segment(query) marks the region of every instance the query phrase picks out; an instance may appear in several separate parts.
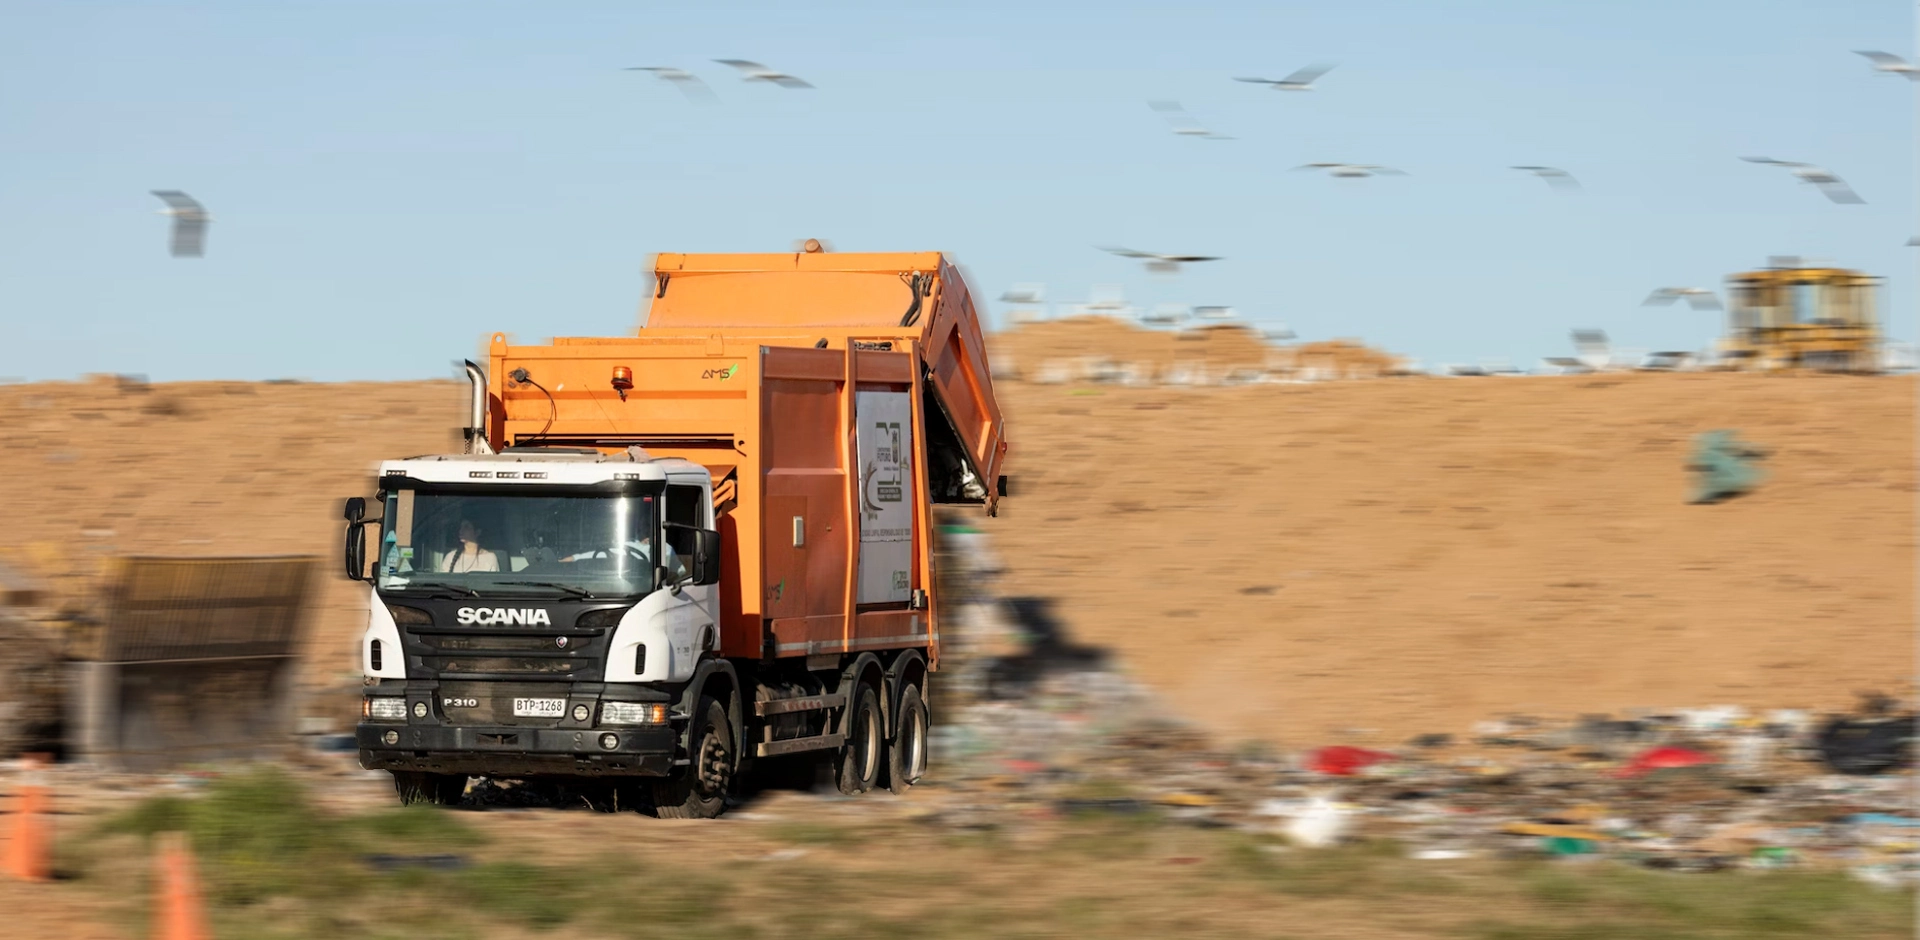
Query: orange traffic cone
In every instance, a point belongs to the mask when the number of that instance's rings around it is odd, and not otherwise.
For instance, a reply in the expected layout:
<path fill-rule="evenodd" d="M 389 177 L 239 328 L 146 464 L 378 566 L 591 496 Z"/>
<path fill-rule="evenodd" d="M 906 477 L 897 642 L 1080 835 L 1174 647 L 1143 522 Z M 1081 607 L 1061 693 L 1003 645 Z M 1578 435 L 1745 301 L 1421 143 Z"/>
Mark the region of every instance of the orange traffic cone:
<path fill-rule="evenodd" d="M 45 783 L 43 769 L 48 762 L 48 755 L 36 753 L 22 756 L 27 766 L 18 787 L 14 808 L 10 839 L 5 858 L 5 870 L 11 877 L 30 882 L 45 882 L 51 879 L 50 797 Z"/>
<path fill-rule="evenodd" d="M 193 858 L 184 833 L 170 832 L 159 834 L 156 861 L 156 895 L 154 928 L 151 936 L 157 940 L 210 940 L 206 924 L 194 868 Z"/>

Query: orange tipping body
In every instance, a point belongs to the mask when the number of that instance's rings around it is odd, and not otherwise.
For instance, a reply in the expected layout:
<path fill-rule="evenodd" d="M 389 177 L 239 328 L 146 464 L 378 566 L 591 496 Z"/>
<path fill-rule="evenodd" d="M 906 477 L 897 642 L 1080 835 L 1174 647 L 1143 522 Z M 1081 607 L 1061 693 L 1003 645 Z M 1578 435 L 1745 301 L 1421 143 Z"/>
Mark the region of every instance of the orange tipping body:
<path fill-rule="evenodd" d="M 489 354 L 487 440 L 494 449 L 533 445 L 591 447 L 610 452 L 638 444 L 654 457 L 681 457 L 706 466 L 712 476 L 716 525 L 722 536 L 720 655 L 765 659 L 923 646 L 935 661 L 938 647 L 931 506 L 940 502 L 995 506 L 999 468 L 1006 449 L 976 312 L 958 271 L 938 254 L 805 254 L 783 255 L 660 255 L 647 325 L 631 337 L 556 338 L 551 345 L 511 346 L 496 334 Z"/>
<path fill-rule="evenodd" d="M 821 252 L 781 254 L 659 254 L 655 263 L 655 290 L 642 335 L 778 331 L 791 341 L 774 344 L 842 348 L 850 340 L 917 344 L 934 396 L 964 444 L 976 476 L 991 488 L 1006 450 L 998 406 L 994 397 L 980 320 L 960 272 L 938 252 L 841 254 Z M 985 500 L 990 509 L 998 495 L 989 491 Z"/>

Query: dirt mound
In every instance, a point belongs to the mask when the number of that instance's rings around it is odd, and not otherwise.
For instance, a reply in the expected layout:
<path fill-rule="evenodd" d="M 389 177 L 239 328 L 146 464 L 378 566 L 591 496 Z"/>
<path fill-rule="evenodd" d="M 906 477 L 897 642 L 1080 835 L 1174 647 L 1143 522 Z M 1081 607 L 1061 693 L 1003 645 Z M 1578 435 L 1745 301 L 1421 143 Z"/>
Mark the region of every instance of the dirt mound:
<path fill-rule="evenodd" d="M 1421 731 L 1457 731 L 1496 712 L 1562 714 L 1731 703 L 1752 707 L 1845 707 L 1862 688 L 1908 693 L 1914 653 L 1914 378 L 1633 375 L 1264 385 L 1196 391 L 1008 384 L 1000 390 L 1009 430 L 1012 492 L 998 519 L 981 522 L 1007 564 L 1006 592 L 1053 599 L 1055 612 L 1076 640 L 1107 647 L 1183 714 L 1231 735 L 1323 743 L 1342 729 L 1375 729 L 1391 745 Z M 1724 426 L 1772 451 L 1757 491 L 1719 506 L 1691 506 L 1687 465 L 1696 433 Z"/>
<path fill-rule="evenodd" d="M 1184 384 L 1261 373 L 1287 378 L 1363 378 L 1394 374 L 1401 366 L 1399 358 L 1352 340 L 1334 340 L 1287 346 L 1271 345 L 1259 332 L 1243 324 L 1211 324 L 1176 330 L 1153 330 L 1111 317 L 1084 316 L 1023 324 L 988 339 L 997 376 L 1041 382 L 1119 381 L 1125 384 Z"/>
<path fill-rule="evenodd" d="M 1301 344 L 1280 349 L 1270 361 L 1270 368 L 1288 376 L 1337 379 L 1374 378 L 1398 374 L 1406 368 L 1401 358 L 1367 346 L 1358 340 L 1337 340 Z"/>
<path fill-rule="evenodd" d="M 1913 654 L 1913 378 L 1641 375 L 1277 385 L 1198 390 L 1004 384 L 1014 487 L 999 519 L 977 520 L 1007 564 L 1011 595 L 1045 600 L 1072 642 L 1105 647 L 1181 712 L 1231 735 L 1310 742 L 1337 728 L 1452 732 L 1501 710 L 1596 711 L 1733 702 L 1751 707 L 1844 705 L 1864 687 L 1906 693 Z M 379 458 L 456 450 L 466 388 L 455 382 L 316 384 L 183 383 L 154 385 L 107 381 L 0 386 L 0 421 L 11 431 L 0 468 L 22 499 L 0 556 L 62 592 L 83 591 L 109 554 L 314 554 L 325 562 L 308 627 L 308 683 L 351 688 L 367 590 L 337 574 L 341 497 L 368 494 Z M 1212 349 L 1224 365 L 1259 344 L 1242 328 L 1199 331 L 1207 340 L 1183 340 L 1111 322 L 1051 321 L 994 338 L 1015 356 L 1118 337 L 1144 356 Z M 1722 426 L 1771 451 L 1759 490 L 1719 506 L 1686 506 L 1692 435 Z"/>

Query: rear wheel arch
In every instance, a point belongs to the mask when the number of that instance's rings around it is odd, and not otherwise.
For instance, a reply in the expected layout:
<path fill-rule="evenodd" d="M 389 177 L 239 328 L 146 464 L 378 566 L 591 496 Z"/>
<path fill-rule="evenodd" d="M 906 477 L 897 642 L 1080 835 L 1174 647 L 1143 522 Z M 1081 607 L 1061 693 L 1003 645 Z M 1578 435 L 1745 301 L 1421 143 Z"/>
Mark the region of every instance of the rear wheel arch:
<path fill-rule="evenodd" d="M 864 684 L 872 686 L 880 700 L 881 717 L 884 726 L 888 722 L 889 698 L 887 687 L 887 672 L 879 658 L 874 653 L 861 653 L 842 670 L 839 690 L 848 696 L 847 706 L 843 708 L 839 724 L 843 733 L 851 733 L 850 721 L 853 710 L 852 706 L 859 687 Z"/>
<path fill-rule="evenodd" d="M 930 671 L 924 654 L 915 648 L 903 651 L 893 662 L 887 676 L 887 686 L 883 694 L 883 704 L 889 737 L 896 732 L 897 717 L 900 713 L 900 704 L 907 688 L 911 686 L 919 687 L 923 703 L 927 695 L 927 677 Z"/>

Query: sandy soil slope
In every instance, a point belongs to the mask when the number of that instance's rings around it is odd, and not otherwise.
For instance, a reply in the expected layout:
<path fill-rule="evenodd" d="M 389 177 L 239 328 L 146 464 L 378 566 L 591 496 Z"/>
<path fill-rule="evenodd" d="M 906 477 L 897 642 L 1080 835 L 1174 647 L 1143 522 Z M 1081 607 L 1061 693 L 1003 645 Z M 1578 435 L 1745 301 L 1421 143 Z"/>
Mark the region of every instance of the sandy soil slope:
<path fill-rule="evenodd" d="M 1913 669 L 1913 379 L 1640 375 L 1517 379 L 1408 379 L 1181 390 L 1004 383 L 1015 491 L 999 519 L 979 520 L 1011 563 L 1017 592 L 1047 599 L 1078 640 L 1111 647 L 1180 712 L 1226 734 L 1311 744 L 1336 729 L 1454 730 L 1499 711 L 1603 710 L 1734 701 L 1754 706 L 1838 705 L 1868 686 L 1903 692 Z M 337 574 L 340 498 L 365 491 L 378 458 L 453 449 L 465 391 L 460 383 L 131 385 L 105 380 L 0 387 L 1 470 L 17 495 L 0 557 L 78 592 L 106 554 L 314 554 L 322 563 L 309 637 L 311 683 L 352 682 L 354 639 L 364 624 L 363 589 Z M 1718 506 L 1689 506 L 1685 463 L 1694 433 L 1721 426 L 1773 450 L 1768 481 L 1756 494 Z"/>

